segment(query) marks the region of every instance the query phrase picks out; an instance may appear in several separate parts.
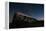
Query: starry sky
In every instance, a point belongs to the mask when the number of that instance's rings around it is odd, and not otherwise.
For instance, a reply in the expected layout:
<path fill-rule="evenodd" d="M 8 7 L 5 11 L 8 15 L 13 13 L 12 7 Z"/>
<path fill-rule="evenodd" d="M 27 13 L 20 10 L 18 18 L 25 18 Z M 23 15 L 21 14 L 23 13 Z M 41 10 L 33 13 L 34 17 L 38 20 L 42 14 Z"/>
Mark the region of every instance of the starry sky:
<path fill-rule="evenodd" d="M 34 18 L 35 18 L 39 20 L 43 20 L 44 18 L 44 4 L 40 4 L 28 3 L 18 3 L 10 2 L 9 5 L 9 15 L 12 20 L 11 16 L 12 18 L 14 15 L 14 13 L 19 12 L 21 12 L 28 15 L 33 17 Z"/>

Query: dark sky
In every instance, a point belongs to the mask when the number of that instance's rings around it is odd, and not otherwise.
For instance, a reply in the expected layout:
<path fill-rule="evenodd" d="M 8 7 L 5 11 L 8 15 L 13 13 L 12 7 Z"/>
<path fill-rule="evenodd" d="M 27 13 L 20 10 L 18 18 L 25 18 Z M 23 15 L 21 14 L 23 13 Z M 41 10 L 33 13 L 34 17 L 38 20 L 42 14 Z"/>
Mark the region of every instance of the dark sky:
<path fill-rule="evenodd" d="M 13 2 L 9 4 L 9 12 L 10 14 L 8 15 L 13 16 L 15 14 L 13 13 L 20 12 L 21 12 L 28 15 L 33 17 L 34 18 L 38 19 L 39 20 L 43 20 L 44 18 L 44 4 L 33 4 L 29 3 L 31 4 L 25 3 L 13 3 Z"/>

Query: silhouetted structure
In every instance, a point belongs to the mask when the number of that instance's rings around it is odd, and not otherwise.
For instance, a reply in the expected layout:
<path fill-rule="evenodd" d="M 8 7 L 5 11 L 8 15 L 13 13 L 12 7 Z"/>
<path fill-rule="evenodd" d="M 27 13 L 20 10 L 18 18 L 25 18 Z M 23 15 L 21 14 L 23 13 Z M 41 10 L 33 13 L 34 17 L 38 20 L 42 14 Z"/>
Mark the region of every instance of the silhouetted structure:
<path fill-rule="evenodd" d="M 27 16 L 16 13 L 17 14 L 14 14 L 13 20 L 11 24 L 9 24 L 9 28 L 19 28 L 30 27 L 39 27 L 44 26 L 44 21 L 39 21 L 29 16 Z"/>

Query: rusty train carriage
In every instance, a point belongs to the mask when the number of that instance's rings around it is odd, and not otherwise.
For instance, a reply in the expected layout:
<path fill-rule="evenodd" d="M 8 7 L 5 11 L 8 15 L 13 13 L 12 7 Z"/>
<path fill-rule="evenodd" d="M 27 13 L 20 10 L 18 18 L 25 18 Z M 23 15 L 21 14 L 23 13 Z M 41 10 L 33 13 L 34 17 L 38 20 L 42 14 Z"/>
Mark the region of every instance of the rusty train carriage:
<path fill-rule="evenodd" d="M 32 20 L 32 17 L 30 16 L 26 16 L 19 14 L 21 15 L 16 15 L 16 20 L 20 21 L 24 20 L 23 21 L 31 23 L 33 21 L 34 21 L 34 17 Z"/>
<path fill-rule="evenodd" d="M 13 22 L 14 23 L 22 23 L 20 22 L 25 23 L 25 22 L 28 23 L 26 22 L 31 23 L 36 21 L 37 20 L 31 17 L 32 16 L 25 15 L 22 13 L 16 13 L 15 15 L 14 13 Z"/>

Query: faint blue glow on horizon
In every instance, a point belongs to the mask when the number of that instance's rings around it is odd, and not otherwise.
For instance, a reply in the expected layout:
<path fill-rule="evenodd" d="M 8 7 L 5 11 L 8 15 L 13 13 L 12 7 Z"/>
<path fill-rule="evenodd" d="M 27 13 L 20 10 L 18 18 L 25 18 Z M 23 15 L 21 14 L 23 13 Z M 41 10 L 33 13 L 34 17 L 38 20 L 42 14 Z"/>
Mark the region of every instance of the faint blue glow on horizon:
<path fill-rule="evenodd" d="M 13 16 L 15 12 L 21 12 L 25 14 L 33 17 L 34 18 L 38 19 L 39 20 L 43 20 L 44 18 L 44 5 L 42 4 L 19 4 L 21 3 L 17 4 L 18 3 L 15 4 L 11 3 L 10 6 L 10 11 L 9 9 L 10 13 L 10 16 Z"/>

